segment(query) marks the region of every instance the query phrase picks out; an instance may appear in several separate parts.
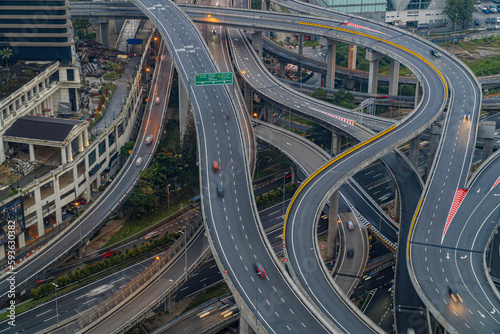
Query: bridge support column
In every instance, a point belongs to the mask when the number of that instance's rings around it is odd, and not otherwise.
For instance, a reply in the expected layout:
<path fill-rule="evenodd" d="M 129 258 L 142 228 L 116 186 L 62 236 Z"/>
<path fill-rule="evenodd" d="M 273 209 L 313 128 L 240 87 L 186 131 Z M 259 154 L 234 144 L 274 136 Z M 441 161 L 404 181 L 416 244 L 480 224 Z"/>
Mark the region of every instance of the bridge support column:
<path fill-rule="evenodd" d="M 400 217 L 400 202 L 401 202 L 399 190 L 398 192 L 396 188 L 395 195 L 394 212 L 394 219 L 397 221 L 399 221 Z"/>
<path fill-rule="evenodd" d="M 329 211 L 328 217 L 329 221 L 328 225 L 327 248 L 327 257 L 331 259 L 336 257 L 336 252 L 337 241 L 338 227 L 338 204 L 339 194 L 338 190 L 334 192 L 330 198 Z"/>
<path fill-rule="evenodd" d="M 239 334 L 255 334 L 255 333 L 246 320 L 243 316 L 240 316 L 239 325 Z"/>
<path fill-rule="evenodd" d="M 245 82 L 244 87 L 244 92 L 245 102 L 247 107 L 248 113 L 249 111 L 251 118 L 253 114 L 253 90 L 248 83 Z"/>
<path fill-rule="evenodd" d="M 114 31 L 118 34 L 120 33 L 125 21 L 124 19 L 114 19 Z"/>
<path fill-rule="evenodd" d="M 281 78 L 285 78 L 285 68 L 286 64 L 282 62 L 280 62 L 280 76 Z"/>
<path fill-rule="evenodd" d="M 190 102 L 189 98 L 188 89 L 180 76 L 179 77 L 178 81 L 179 85 L 179 124 L 180 136 L 181 141 L 185 133 L 187 126 L 189 116 Z"/>
<path fill-rule="evenodd" d="M 253 47 L 256 51 L 259 58 L 259 59 L 262 58 L 262 32 L 260 31 L 258 31 L 252 34 L 252 45 Z"/>
<path fill-rule="evenodd" d="M 354 70 L 355 68 L 356 70 L 357 51 L 357 45 L 351 44 L 349 46 L 348 65 L 348 69 Z"/>
<path fill-rule="evenodd" d="M 331 149 L 332 155 L 336 156 L 337 155 L 340 153 L 341 149 L 341 136 L 336 134 L 337 133 L 332 132 L 332 136 Z"/>
<path fill-rule="evenodd" d="M 336 51 L 337 41 L 329 40 L 328 39 L 327 46 L 328 44 L 327 63 L 326 85 L 327 88 L 334 88 L 335 81 L 335 77 L 336 55 Z"/>
<path fill-rule="evenodd" d="M 77 259 L 82 259 L 83 257 L 83 255 L 84 251 L 85 251 L 83 246 L 80 246 L 76 248 L 74 252 L 74 257 Z"/>
<path fill-rule="evenodd" d="M 439 142 L 441 133 L 441 127 L 436 124 L 432 124 L 431 127 L 429 146 L 429 154 L 426 172 L 427 177 L 428 176 L 434 159 Z"/>
<path fill-rule="evenodd" d="M 478 132 L 478 137 L 483 138 L 483 147 L 482 160 L 483 162 L 493 153 L 494 139 L 495 135 L 496 121 L 481 121 L 479 125 Z"/>
<path fill-rule="evenodd" d="M 417 80 L 415 92 L 415 99 L 414 108 L 416 108 L 418 104 L 420 96 L 419 97 L 420 93 L 419 95 L 420 87 L 420 82 Z"/>
<path fill-rule="evenodd" d="M 296 168 L 292 167 L 291 168 L 291 183 L 294 184 L 297 182 Z"/>
<path fill-rule="evenodd" d="M 417 136 L 410 140 L 409 156 L 410 160 L 418 171 L 419 154 L 420 142 L 420 135 L 417 135 Z"/>
<path fill-rule="evenodd" d="M 298 40 L 298 53 L 301 55 L 303 55 L 303 37 L 304 37 L 302 33 L 300 35 L 299 33 Z"/>
<path fill-rule="evenodd" d="M 265 114 L 266 121 L 271 124 L 274 124 L 273 115 L 274 113 L 272 104 L 263 100 L 262 101 Z"/>
<path fill-rule="evenodd" d="M 385 56 L 377 52 L 367 49 L 366 52 L 366 59 L 369 60 L 369 72 L 368 89 L 368 93 L 371 94 L 375 94 L 377 93 L 378 81 L 379 63 L 380 59 L 384 57 Z"/>
<path fill-rule="evenodd" d="M 99 22 L 98 37 L 98 42 L 99 42 L 104 45 L 104 46 L 109 47 L 109 21 L 105 21 L 107 22 Z"/>
<path fill-rule="evenodd" d="M 270 11 L 271 2 L 272 1 L 264 0 L 262 2 L 262 9 L 268 11 Z"/>
<path fill-rule="evenodd" d="M 389 84 L 389 95 L 393 95 L 394 96 L 398 94 L 399 73 L 400 67 L 400 63 L 392 58 L 391 63 L 390 69 Z"/>

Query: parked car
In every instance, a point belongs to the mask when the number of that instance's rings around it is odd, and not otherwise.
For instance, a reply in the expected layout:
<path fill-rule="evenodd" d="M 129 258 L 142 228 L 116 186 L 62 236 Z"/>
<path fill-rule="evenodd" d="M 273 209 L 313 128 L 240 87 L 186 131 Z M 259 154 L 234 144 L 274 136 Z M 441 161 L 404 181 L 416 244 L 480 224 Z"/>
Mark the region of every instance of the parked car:
<path fill-rule="evenodd" d="M 86 205 L 87 203 L 86 199 L 84 198 L 79 198 L 75 201 L 77 201 L 82 205 Z"/>
<path fill-rule="evenodd" d="M 480 24 L 478 19 L 475 19 L 474 22 L 474 24 L 478 26 Z"/>
<path fill-rule="evenodd" d="M 490 18 L 488 18 L 490 17 L 486 18 L 485 23 L 488 24 L 490 23 Z"/>

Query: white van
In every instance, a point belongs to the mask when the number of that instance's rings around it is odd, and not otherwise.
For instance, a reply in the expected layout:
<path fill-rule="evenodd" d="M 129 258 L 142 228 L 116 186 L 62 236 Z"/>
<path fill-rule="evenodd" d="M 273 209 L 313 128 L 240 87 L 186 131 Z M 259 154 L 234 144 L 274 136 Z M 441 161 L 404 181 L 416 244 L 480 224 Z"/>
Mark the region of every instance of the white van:
<path fill-rule="evenodd" d="M 143 158 L 141 157 L 137 158 L 137 159 L 135 163 L 136 166 L 140 166 L 142 162 Z"/>
<path fill-rule="evenodd" d="M 160 97 L 156 97 L 155 101 L 155 105 L 156 103 L 158 105 L 160 102 Z"/>

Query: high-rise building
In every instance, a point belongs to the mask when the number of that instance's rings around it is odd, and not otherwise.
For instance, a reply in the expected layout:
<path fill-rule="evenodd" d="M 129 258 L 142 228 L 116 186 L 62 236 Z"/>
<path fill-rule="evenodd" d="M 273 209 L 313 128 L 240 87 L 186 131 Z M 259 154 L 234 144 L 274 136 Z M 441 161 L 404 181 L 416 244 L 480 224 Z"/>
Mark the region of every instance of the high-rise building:
<path fill-rule="evenodd" d="M 9 60 L 58 61 L 64 65 L 72 62 L 72 57 L 73 37 L 70 17 L 69 0 L 0 0 L 0 49 L 7 47 L 13 49 L 13 54 Z"/>

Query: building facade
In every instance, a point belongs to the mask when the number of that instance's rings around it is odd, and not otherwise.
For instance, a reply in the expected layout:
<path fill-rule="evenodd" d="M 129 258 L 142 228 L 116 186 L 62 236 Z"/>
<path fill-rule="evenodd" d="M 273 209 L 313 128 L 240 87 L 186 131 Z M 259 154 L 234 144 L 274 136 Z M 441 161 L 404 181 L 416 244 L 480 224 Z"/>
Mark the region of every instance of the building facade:
<path fill-rule="evenodd" d="M 72 50 L 74 47 L 68 0 L 0 0 L 0 49 L 8 47 L 13 50 L 12 60 L 58 61 L 63 65 L 69 64 L 73 62 L 73 54 Z"/>
<path fill-rule="evenodd" d="M 383 21 L 385 17 L 385 13 L 387 5 L 387 0 L 316 0 L 319 4 L 325 7 L 344 12 L 358 15 L 366 17 L 379 21 Z"/>

